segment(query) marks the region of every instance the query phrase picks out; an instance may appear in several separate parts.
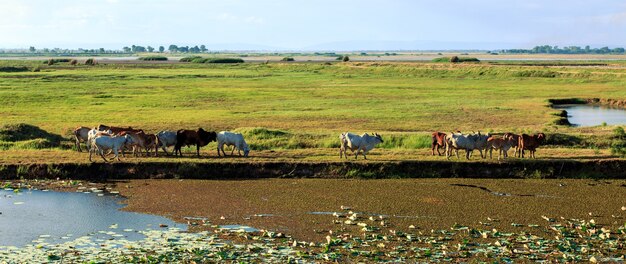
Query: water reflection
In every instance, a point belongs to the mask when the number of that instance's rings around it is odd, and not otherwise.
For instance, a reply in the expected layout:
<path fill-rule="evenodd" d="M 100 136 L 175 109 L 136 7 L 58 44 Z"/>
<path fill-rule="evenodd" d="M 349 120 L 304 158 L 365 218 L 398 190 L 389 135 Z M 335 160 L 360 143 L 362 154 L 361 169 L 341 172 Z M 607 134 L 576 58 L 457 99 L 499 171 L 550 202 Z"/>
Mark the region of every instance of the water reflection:
<path fill-rule="evenodd" d="M 621 125 L 626 124 L 626 112 L 624 109 L 612 108 L 595 105 L 574 104 L 572 105 L 555 105 L 554 108 L 568 111 L 568 119 L 570 123 L 579 126 L 597 126 L 605 123 L 609 125 Z"/>

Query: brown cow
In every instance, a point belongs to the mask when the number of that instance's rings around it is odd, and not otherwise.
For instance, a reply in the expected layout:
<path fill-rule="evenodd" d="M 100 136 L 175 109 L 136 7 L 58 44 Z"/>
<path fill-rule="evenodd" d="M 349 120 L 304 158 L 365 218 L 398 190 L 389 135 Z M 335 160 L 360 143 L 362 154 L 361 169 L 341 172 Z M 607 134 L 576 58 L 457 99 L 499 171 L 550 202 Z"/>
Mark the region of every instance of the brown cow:
<path fill-rule="evenodd" d="M 539 147 L 545 138 L 545 134 L 543 133 L 539 133 L 532 136 L 526 134 L 522 134 L 519 139 L 518 144 L 521 151 L 521 157 L 524 158 L 524 150 L 529 150 L 530 154 L 530 157 L 535 158 L 535 152 L 537 147 Z"/>
<path fill-rule="evenodd" d="M 149 149 L 155 148 L 155 152 L 154 156 L 157 157 L 158 155 L 158 138 L 153 134 L 145 134 L 142 130 L 138 132 L 122 131 L 117 135 L 121 136 L 128 135 L 131 137 L 131 143 L 126 146 L 132 147 L 133 155 L 137 156 L 141 154 L 141 149 L 144 149 L 146 153 L 146 156 L 149 156 Z M 124 151 L 121 152 L 124 154 Z"/>
<path fill-rule="evenodd" d="M 183 145 L 188 146 L 192 145 L 196 145 L 197 149 L 197 155 L 199 158 L 199 151 L 200 147 L 208 145 L 212 141 L 217 141 L 217 132 L 208 132 L 201 128 L 196 131 L 188 130 L 181 130 L 183 129 L 177 131 L 177 140 L 174 151 L 174 155 L 179 154 L 182 158 L 182 153 L 181 149 Z"/>
<path fill-rule="evenodd" d="M 487 141 L 488 150 L 489 150 L 490 159 L 492 159 L 492 153 L 493 149 L 499 150 L 499 152 L 498 161 L 502 155 L 504 159 L 508 158 L 508 151 L 511 147 L 516 146 L 518 145 L 517 141 L 515 141 L 510 135 L 506 135 L 502 138 L 494 136 L 491 136 Z"/>
<path fill-rule="evenodd" d="M 134 129 L 131 127 L 130 126 L 126 128 L 122 127 L 107 126 L 102 124 L 100 124 L 96 129 L 101 131 L 110 130 L 113 134 L 114 135 L 120 135 L 120 133 L 125 131 L 134 133 L 143 132 L 143 130 L 141 129 Z"/>
<path fill-rule="evenodd" d="M 439 156 L 441 156 L 440 150 L 438 149 L 443 148 L 445 149 L 446 145 L 446 134 L 444 133 L 439 132 L 436 132 L 432 133 L 432 147 L 431 152 L 432 150 L 432 154 L 434 157 L 435 148 Z"/>
<path fill-rule="evenodd" d="M 514 155 L 515 157 L 519 157 L 521 156 L 521 152 L 519 148 L 519 145 L 520 135 L 508 132 L 503 135 L 503 139 L 512 138 L 513 142 L 514 140 L 514 145 L 511 146 L 515 148 L 515 152 Z"/>
<path fill-rule="evenodd" d="M 80 144 L 82 142 L 86 142 L 86 147 L 88 151 L 90 147 L 87 143 L 88 139 L 88 134 L 91 129 L 90 128 L 81 126 L 81 127 L 76 128 L 73 132 L 73 134 L 75 138 L 75 144 L 78 152 L 82 152 L 82 150 Z"/>

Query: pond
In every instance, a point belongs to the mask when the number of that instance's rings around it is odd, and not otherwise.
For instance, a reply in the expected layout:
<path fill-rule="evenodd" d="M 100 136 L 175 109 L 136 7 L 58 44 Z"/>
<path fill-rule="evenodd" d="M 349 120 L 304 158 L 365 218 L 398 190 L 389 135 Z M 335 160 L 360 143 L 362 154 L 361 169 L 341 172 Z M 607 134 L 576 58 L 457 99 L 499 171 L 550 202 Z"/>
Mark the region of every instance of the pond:
<path fill-rule="evenodd" d="M 51 244 L 62 243 L 85 236 L 91 236 L 95 241 L 104 240 L 119 239 L 134 240 L 143 239 L 144 235 L 138 232 L 153 229 L 162 229 L 161 225 L 186 230 L 186 225 L 176 223 L 169 219 L 153 215 L 121 211 L 124 199 L 116 195 L 106 194 L 99 190 L 86 190 L 82 192 L 61 192 L 34 190 L 22 190 L 15 192 L 10 189 L 1 189 L 0 194 L 0 246 L 21 246 L 37 244 L 43 242 Z"/>
<path fill-rule="evenodd" d="M 621 125 L 626 124 L 626 110 L 617 108 L 611 108 L 603 106 L 583 104 L 566 104 L 562 105 L 554 105 L 555 109 L 567 110 L 568 114 L 568 119 L 570 123 L 576 126 L 597 126 L 605 123 L 609 125 Z"/>

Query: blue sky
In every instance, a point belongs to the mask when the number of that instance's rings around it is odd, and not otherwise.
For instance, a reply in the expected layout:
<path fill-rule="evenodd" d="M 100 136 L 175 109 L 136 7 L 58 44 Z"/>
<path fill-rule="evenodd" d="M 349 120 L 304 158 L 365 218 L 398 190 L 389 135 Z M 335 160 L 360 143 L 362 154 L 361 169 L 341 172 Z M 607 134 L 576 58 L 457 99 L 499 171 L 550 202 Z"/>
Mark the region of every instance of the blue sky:
<path fill-rule="evenodd" d="M 171 0 L 167 1 L 155 0 L 0 0 L 0 48 L 44 47 L 79 48 L 119 48 L 133 44 L 146 46 L 191 45 L 204 44 L 213 49 L 326 50 L 471 49 L 528 48 L 541 44 L 559 45 L 626 46 L 626 0 L 473 0 L 384 0 L 333 0 L 310 1 L 288 0 L 204 0 Z"/>

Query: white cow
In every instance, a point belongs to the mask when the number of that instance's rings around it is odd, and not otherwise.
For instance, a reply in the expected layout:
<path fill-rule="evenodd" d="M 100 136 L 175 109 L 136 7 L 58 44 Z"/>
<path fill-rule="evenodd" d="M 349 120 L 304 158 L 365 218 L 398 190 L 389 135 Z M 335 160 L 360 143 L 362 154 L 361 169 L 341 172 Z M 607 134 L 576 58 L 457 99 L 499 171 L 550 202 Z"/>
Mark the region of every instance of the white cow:
<path fill-rule="evenodd" d="M 245 151 L 244 152 L 244 157 L 248 156 L 250 150 L 247 143 L 245 141 L 242 134 L 238 133 L 234 133 L 226 131 L 222 131 L 217 134 L 217 140 L 218 144 L 217 148 L 218 156 L 220 156 L 220 151 L 226 156 L 224 149 L 224 145 L 233 146 L 231 153 L 232 156 L 235 149 L 238 149 L 239 156 L 241 156 L 241 150 Z"/>
<path fill-rule="evenodd" d="M 358 155 L 362 150 L 362 154 L 366 160 L 367 159 L 366 154 L 371 150 L 378 144 L 382 143 L 383 141 L 382 137 L 376 133 L 372 136 L 366 133 L 362 134 L 361 136 L 347 132 L 340 135 L 340 158 L 345 155 L 347 160 L 347 151 L 348 149 L 355 153 L 355 159 L 358 159 Z"/>
<path fill-rule="evenodd" d="M 104 157 L 104 150 L 111 150 L 115 153 L 113 158 L 117 158 L 118 161 L 120 161 L 118 151 L 122 150 L 125 145 L 131 141 L 130 135 L 118 136 L 113 136 L 101 135 L 93 138 L 89 158 L 90 161 L 93 162 L 92 157 L 93 152 L 97 151 L 103 159 L 107 162 L 109 161 Z"/>
<path fill-rule="evenodd" d="M 168 155 L 170 155 L 167 151 L 167 147 L 174 146 L 176 145 L 177 139 L 176 132 L 172 131 L 161 131 L 157 133 L 157 136 L 161 145 L 162 150 Z"/>
<path fill-rule="evenodd" d="M 447 159 L 450 159 L 451 154 L 452 150 L 454 150 L 458 160 L 459 158 L 458 150 L 463 149 L 466 151 L 466 159 L 470 159 L 472 151 L 476 149 L 480 151 L 481 158 L 486 158 L 486 152 L 484 157 L 483 154 L 483 150 L 486 150 L 488 146 L 487 143 L 487 139 L 489 138 L 489 134 L 483 135 L 479 132 L 476 134 L 468 134 L 456 133 L 452 132 L 447 138 L 446 155 Z"/>
<path fill-rule="evenodd" d="M 87 143 L 86 143 L 88 150 L 91 150 L 92 142 L 98 135 L 106 135 L 110 136 L 112 135 L 112 131 L 110 130 L 99 130 L 96 128 L 89 130 L 87 134 Z"/>

